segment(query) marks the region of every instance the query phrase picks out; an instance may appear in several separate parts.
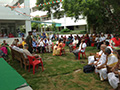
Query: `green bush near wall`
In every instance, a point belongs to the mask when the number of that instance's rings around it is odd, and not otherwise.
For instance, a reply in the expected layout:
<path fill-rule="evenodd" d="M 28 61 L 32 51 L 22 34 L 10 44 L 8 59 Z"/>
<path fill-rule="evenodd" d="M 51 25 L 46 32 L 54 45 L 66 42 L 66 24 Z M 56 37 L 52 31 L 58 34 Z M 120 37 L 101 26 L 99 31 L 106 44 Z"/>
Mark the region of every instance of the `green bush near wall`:
<path fill-rule="evenodd" d="M 86 34 L 88 32 L 85 30 L 71 30 L 67 29 L 63 29 L 58 33 L 61 34 Z"/>
<path fill-rule="evenodd" d="M 70 32 L 71 32 L 71 30 L 67 28 L 66 29 L 62 29 L 61 32 L 61 33 Z"/>

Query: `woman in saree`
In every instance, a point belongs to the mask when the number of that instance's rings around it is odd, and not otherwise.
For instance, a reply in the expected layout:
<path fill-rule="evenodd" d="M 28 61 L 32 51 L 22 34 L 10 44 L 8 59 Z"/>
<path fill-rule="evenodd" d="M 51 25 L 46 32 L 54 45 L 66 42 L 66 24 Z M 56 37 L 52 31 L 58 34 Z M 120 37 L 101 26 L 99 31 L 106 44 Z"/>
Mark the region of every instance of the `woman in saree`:
<path fill-rule="evenodd" d="M 3 44 L 2 42 L 0 50 L 4 51 L 2 52 L 5 53 L 7 55 L 8 54 L 8 50 L 6 49 L 10 46 L 6 43 L 6 40 L 3 40 Z"/>
<path fill-rule="evenodd" d="M 58 55 L 60 55 L 60 52 L 62 48 L 63 43 L 62 43 L 60 39 L 57 43 L 56 41 L 56 44 L 53 49 L 53 56 Z"/>

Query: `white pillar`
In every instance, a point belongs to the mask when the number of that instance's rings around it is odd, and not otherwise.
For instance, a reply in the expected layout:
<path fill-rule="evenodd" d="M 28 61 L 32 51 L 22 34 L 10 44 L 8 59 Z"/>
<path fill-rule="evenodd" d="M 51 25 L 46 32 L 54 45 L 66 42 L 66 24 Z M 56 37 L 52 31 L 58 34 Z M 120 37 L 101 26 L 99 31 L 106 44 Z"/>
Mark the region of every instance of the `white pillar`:
<path fill-rule="evenodd" d="M 51 18 L 53 24 L 53 14 L 52 7 L 50 7 L 51 13 Z"/>
<path fill-rule="evenodd" d="M 28 36 L 28 32 L 31 31 L 31 21 L 30 20 L 26 20 L 25 22 L 26 30 L 26 36 Z"/>
<path fill-rule="evenodd" d="M 42 22 L 42 17 L 40 17 L 40 21 Z M 43 31 L 41 26 L 41 28 L 41 34 Z M 41 24 L 42 26 L 42 23 Z"/>
<path fill-rule="evenodd" d="M 25 12 L 26 14 L 30 15 L 30 0 L 24 0 Z"/>
<path fill-rule="evenodd" d="M 30 15 L 30 0 L 24 0 L 25 12 L 26 14 Z M 29 20 L 27 20 L 25 21 L 26 31 L 26 36 L 28 36 L 28 32 L 31 31 L 31 21 L 29 16 Z"/>
<path fill-rule="evenodd" d="M 66 29 L 66 13 L 64 13 L 64 29 Z"/>

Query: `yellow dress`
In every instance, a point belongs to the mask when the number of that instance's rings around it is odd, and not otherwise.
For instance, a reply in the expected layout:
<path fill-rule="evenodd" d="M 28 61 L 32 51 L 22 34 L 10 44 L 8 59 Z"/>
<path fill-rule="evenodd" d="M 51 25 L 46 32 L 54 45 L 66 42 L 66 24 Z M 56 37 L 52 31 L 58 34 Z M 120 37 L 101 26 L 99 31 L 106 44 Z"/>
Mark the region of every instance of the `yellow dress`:
<path fill-rule="evenodd" d="M 27 43 L 24 41 L 23 40 L 22 44 L 24 50 L 24 45 Z"/>
<path fill-rule="evenodd" d="M 57 47 L 56 44 L 53 49 L 53 55 L 55 56 L 56 55 L 60 55 L 60 51 L 62 47 L 62 43 L 59 43 Z"/>

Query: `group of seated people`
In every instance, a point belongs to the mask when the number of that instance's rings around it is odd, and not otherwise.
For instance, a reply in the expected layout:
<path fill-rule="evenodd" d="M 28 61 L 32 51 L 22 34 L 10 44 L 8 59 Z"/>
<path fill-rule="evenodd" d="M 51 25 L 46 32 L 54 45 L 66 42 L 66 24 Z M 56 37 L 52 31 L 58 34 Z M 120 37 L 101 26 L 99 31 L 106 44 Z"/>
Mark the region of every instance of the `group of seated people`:
<path fill-rule="evenodd" d="M 116 53 L 116 50 L 115 50 L 109 46 L 109 42 L 106 41 L 105 43 L 100 46 L 101 51 L 96 53 L 97 54 L 92 55 L 88 57 L 88 65 L 91 65 L 95 67 L 95 73 L 98 73 L 100 77 L 100 79 L 101 81 L 108 80 L 108 81 L 112 87 L 116 90 L 118 90 L 118 88 L 120 88 L 118 84 L 120 83 L 120 51 L 119 49 Z"/>
<path fill-rule="evenodd" d="M 23 53 L 24 57 L 27 58 L 27 56 L 31 56 L 40 57 L 40 55 L 35 54 L 31 54 L 28 50 L 28 44 L 25 44 L 24 47 L 24 49 L 17 47 L 19 46 L 13 45 L 11 48 L 19 52 Z"/>
<path fill-rule="evenodd" d="M 6 43 L 6 40 L 3 40 L 3 42 L 0 46 L 0 57 L 3 57 L 5 60 L 7 56 L 10 49 L 9 48 L 9 44 Z"/>
<path fill-rule="evenodd" d="M 34 49 L 33 50 L 34 53 L 39 52 L 37 53 L 43 52 L 41 53 L 47 52 L 51 52 L 52 42 L 49 38 L 43 38 L 45 39 L 41 38 L 37 39 L 37 40 L 33 38 L 32 39 L 32 46 L 30 46 Z M 24 49 L 24 45 L 27 44 L 25 39 L 22 37 L 22 41 L 20 42 L 19 43 L 19 39 L 14 39 L 13 43 L 11 44 L 14 45 L 15 45 L 19 47 Z"/>
<path fill-rule="evenodd" d="M 61 55 L 62 53 L 62 49 L 63 49 L 65 45 L 66 44 L 62 42 L 60 38 L 53 47 L 53 56 L 57 55 Z"/>

